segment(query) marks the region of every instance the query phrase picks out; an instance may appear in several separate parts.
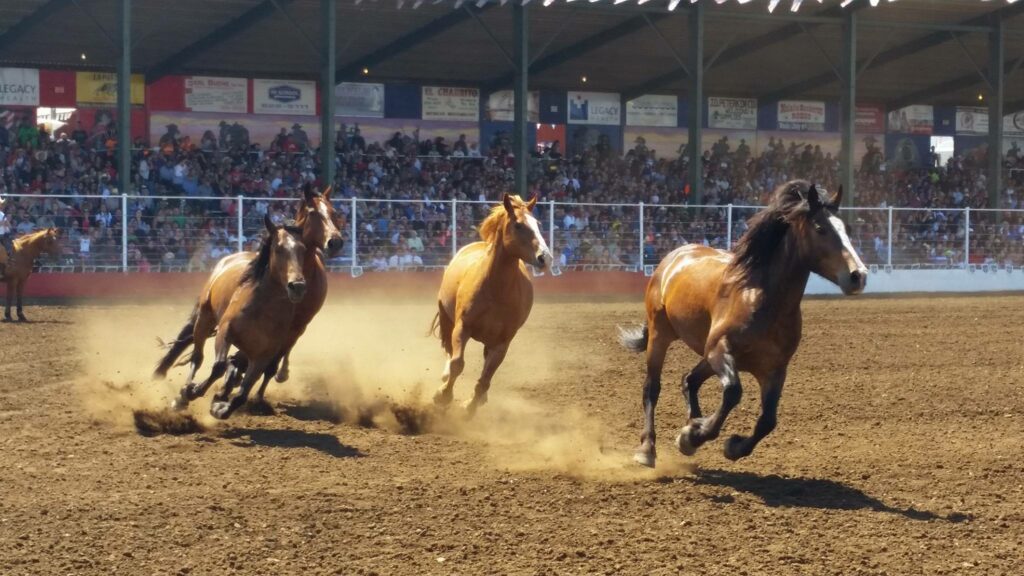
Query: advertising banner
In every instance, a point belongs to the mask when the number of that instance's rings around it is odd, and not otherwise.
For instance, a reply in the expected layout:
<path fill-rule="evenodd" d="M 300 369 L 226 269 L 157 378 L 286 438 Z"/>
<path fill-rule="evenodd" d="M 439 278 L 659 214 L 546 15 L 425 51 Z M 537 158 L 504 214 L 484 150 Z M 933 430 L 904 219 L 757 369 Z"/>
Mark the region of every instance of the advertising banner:
<path fill-rule="evenodd" d="M 422 90 L 422 120 L 479 121 L 480 93 L 478 88 L 460 88 L 424 86 Z"/>
<path fill-rule="evenodd" d="M 757 130 L 757 99 L 737 98 L 712 97 L 708 98 L 708 128 L 734 129 L 739 130 Z"/>
<path fill-rule="evenodd" d="M 621 121 L 621 112 L 620 97 L 618 93 L 571 92 L 567 95 L 568 105 L 568 124 L 595 125 L 619 125 Z"/>
<path fill-rule="evenodd" d="M 0 68 L 0 106 L 6 105 L 25 106 L 40 106 L 40 92 L 39 71 L 35 69 L 15 68 Z"/>
<path fill-rule="evenodd" d="M 777 112 L 778 129 L 783 130 L 816 131 L 824 131 L 826 114 L 825 109 L 825 103 L 820 101 L 779 101 Z"/>
<path fill-rule="evenodd" d="M 632 126 L 671 127 L 678 127 L 678 100 L 677 96 L 653 95 L 643 95 L 626 103 L 626 124 Z"/>
<path fill-rule="evenodd" d="M 934 125 L 934 108 L 930 105 L 911 105 L 888 113 L 888 132 L 894 133 L 931 135 L 933 131 Z"/>
<path fill-rule="evenodd" d="M 987 134 L 988 130 L 988 111 L 986 108 L 974 107 L 957 107 L 956 112 L 956 135 L 978 135 Z"/>
<path fill-rule="evenodd" d="M 253 112 L 259 114 L 312 115 L 316 115 L 316 81 L 258 79 L 253 79 Z"/>
<path fill-rule="evenodd" d="M 1024 112 L 1019 112 L 1004 116 L 1004 121 L 1003 126 L 1004 136 L 1024 136 Z"/>
<path fill-rule="evenodd" d="M 504 121 L 509 122 L 514 120 L 514 106 L 515 104 L 514 93 L 511 89 L 494 92 L 489 95 L 486 103 L 485 116 L 487 120 L 494 121 Z M 527 103 L 527 117 L 529 122 L 535 123 L 539 121 L 539 92 L 531 91 Z"/>
<path fill-rule="evenodd" d="M 192 76 L 184 78 L 184 96 L 185 108 L 191 111 L 202 112 L 248 113 L 248 79 L 239 78 Z"/>
<path fill-rule="evenodd" d="M 337 85 L 334 92 L 335 98 L 335 116 L 350 117 L 384 118 L 384 96 L 385 88 L 384 84 L 370 83 L 351 83 L 345 82 Z"/>
<path fill-rule="evenodd" d="M 101 72 L 76 72 L 76 101 L 80 104 L 112 105 L 117 103 L 117 89 L 118 85 L 117 74 Z M 131 78 L 130 95 L 131 104 L 136 105 L 145 104 L 145 82 L 143 74 L 132 74 Z"/>
<path fill-rule="evenodd" d="M 856 108 L 855 130 L 859 133 L 884 133 L 885 129 L 885 117 L 883 108 L 879 106 L 858 106 Z"/>

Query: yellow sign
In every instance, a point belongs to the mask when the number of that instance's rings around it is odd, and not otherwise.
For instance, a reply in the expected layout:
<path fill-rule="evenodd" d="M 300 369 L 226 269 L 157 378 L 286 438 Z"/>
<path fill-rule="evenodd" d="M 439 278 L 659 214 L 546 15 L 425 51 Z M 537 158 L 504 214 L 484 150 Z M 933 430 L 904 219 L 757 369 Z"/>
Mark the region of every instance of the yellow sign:
<path fill-rule="evenodd" d="M 113 105 L 117 103 L 117 92 L 118 82 L 116 73 L 92 72 L 76 72 L 76 99 L 79 104 L 108 104 Z M 131 104 L 142 105 L 145 99 L 145 82 L 143 74 L 131 74 Z"/>

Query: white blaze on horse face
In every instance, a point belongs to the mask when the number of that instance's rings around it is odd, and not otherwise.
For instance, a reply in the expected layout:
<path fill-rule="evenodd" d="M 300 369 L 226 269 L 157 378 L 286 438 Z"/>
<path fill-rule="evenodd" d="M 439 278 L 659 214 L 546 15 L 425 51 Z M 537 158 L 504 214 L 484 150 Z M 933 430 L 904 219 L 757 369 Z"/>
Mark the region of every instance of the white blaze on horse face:
<path fill-rule="evenodd" d="M 538 220 L 530 214 L 526 214 L 527 222 L 535 237 L 538 241 L 539 250 L 535 256 L 535 260 L 539 260 L 542 255 L 547 261 L 542 267 L 551 263 L 550 252 L 549 248 L 540 230 Z"/>
<path fill-rule="evenodd" d="M 332 237 L 336 234 L 340 234 L 335 225 L 333 220 L 330 215 L 326 199 L 318 205 L 319 214 L 323 217 L 327 231 L 325 237 L 323 249 L 326 251 L 329 247 L 329 243 Z"/>
<path fill-rule="evenodd" d="M 868 271 L 853 246 L 846 231 L 843 221 L 836 216 L 833 215 L 829 217 L 829 221 L 837 233 L 842 243 L 846 264 L 853 269 L 845 271 L 837 271 L 837 277 L 839 285 L 848 293 L 858 293 L 863 290 L 864 284 Z M 857 286 L 850 286 L 851 281 L 851 274 L 855 272 L 861 276 Z"/>
<path fill-rule="evenodd" d="M 857 271 L 867 271 L 858 254 L 852 245 L 844 225 L 843 221 L 836 216 L 830 216 L 829 220 L 839 236 L 846 251 L 851 256 L 856 267 Z"/>

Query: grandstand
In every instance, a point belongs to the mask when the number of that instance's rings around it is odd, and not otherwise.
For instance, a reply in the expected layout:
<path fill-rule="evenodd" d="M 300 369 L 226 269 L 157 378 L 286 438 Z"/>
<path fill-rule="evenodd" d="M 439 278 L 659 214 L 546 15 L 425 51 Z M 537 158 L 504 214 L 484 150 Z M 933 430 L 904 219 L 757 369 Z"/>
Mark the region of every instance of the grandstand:
<path fill-rule="evenodd" d="M 443 267 L 453 250 L 476 238 L 473 226 L 503 191 L 541 195 L 538 213 L 562 270 L 645 270 L 683 241 L 728 248 L 773 186 L 791 177 L 807 177 L 831 189 L 844 184 L 852 234 L 865 261 L 879 268 L 1019 268 L 1024 266 L 1024 216 L 1019 162 L 1024 130 L 1024 80 L 1017 69 L 1024 58 L 1023 4 L 910 0 L 873 6 L 866 0 L 767 12 L 766 4 L 649 2 L 439 3 L 276 0 L 151 2 L 9 0 L 0 12 L 0 163 L 4 168 L 0 186 L 19 233 L 54 224 L 69 231 L 63 258 L 43 265 L 60 271 L 204 271 L 221 255 L 246 247 L 258 233 L 263 213 L 287 220 L 301 184 L 333 185 L 339 210 L 345 215 L 349 251 L 333 265 L 353 272 Z"/>

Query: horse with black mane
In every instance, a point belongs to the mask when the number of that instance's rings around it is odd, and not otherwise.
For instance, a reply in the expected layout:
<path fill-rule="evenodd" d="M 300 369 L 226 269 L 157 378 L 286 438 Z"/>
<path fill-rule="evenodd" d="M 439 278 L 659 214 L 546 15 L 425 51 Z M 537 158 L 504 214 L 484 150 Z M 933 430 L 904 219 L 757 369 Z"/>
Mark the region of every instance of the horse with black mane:
<path fill-rule="evenodd" d="M 7 254 L 5 249 L 0 248 L 3 253 L 0 257 L 5 265 L 3 270 L 0 274 L 0 282 L 6 284 L 6 301 L 4 321 L 12 321 L 11 309 L 15 296 L 18 321 L 27 322 L 23 309 L 23 295 L 26 282 L 32 272 L 35 261 L 43 252 L 55 257 L 59 257 L 61 249 L 60 241 L 61 231 L 57 228 L 48 228 L 27 234 L 14 240 L 12 244 L 13 250 L 12 254 Z"/>
<path fill-rule="evenodd" d="M 700 446 L 718 436 L 730 411 L 739 403 L 742 391 L 738 374 L 742 371 L 754 375 L 761 388 L 761 413 L 751 436 L 732 435 L 725 443 L 724 455 L 732 461 L 751 454 L 758 442 L 775 429 L 777 408 L 790 361 L 801 339 L 801 303 L 809 275 L 813 272 L 838 285 L 847 296 L 863 292 L 868 273 L 850 241 L 843 223 L 837 215 L 843 188 L 830 200 L 816 186 L 798 179 L 777 187 L 770 204 L 749 220 L 749 228 L 732 253 L 694 244 L 679 247 L 664 258 L 647 285 L 645 301 L 647 320 L 641 329 L 620 331 L 621 344 L 636 352 L 646 351 L 647 375 L 643 390 L 644 427 L 634 460 L 652 468 L 656 460 L 654 412 L 660 394 L 662 369 L 669 344 L 680 339 L 702 358 L 684 378 L 681 389 L 688 402 L 688 420 L 676 438 L 676 447 L 685 455 L 693 455 Z M 704 381 L 716 375 L 723 385 L 722 404 L 710 417 L 703 417 L 697 394 Z"/>

